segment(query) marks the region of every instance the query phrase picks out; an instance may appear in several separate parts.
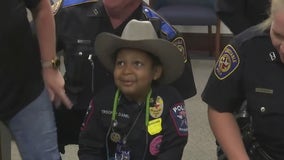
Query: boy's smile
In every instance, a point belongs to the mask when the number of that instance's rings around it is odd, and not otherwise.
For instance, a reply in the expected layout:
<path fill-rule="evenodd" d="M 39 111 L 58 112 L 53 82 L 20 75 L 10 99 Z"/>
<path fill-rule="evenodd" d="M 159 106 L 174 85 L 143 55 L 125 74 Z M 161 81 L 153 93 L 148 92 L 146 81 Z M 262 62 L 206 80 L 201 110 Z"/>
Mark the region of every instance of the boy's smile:
<path fill-rule="evenodd" d="M 134 49 L 121 49 L 117 54 L 115 61 L 114 72 L 114 79 L 115 83 L 121 92 L 128 98 L 135 101 L 140 102 L 145 100 L 146 96 L 150 89 L 153 80 L 157 80 L 161 75 L 162 70 L 160 66 L 155 66 L 152 58 L 145 52 L 140 50 Z"/>

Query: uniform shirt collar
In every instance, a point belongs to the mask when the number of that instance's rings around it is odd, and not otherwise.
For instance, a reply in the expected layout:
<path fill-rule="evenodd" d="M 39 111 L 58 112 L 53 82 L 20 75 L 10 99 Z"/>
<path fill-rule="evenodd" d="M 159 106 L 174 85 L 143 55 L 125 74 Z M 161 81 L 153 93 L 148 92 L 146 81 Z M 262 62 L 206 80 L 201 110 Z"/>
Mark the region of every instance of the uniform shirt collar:
<path fill-rule="evenodd" d="M 119 101 L 118 106 L 121 107 L 125 107 L 125 106 L 130 109 L 133 110 L 140 111 L 142 107 L 143 109 L 145 106 L 145 102 L 141 103 L 143 104 L 138 104 L 137 102 L 128 100 L 124 95 L 121 95 L 119 99 Z"/>

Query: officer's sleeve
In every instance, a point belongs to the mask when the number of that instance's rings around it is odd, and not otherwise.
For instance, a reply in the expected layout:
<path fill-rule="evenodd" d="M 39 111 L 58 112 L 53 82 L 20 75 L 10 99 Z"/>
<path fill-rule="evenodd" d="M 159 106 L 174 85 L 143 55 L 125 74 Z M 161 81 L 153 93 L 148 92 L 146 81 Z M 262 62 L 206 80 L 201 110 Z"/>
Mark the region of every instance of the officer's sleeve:
<path fill-rule="evenodd" d="M 173 43 L 180 51 L 180 53 L 184 58 L 185 67 L 183 72 L 182 74 L 177 80 L 170 84 L 171 86 L 175 87 L 182 96 L 184 100 L 185 99 L 190 98 L 196 94 L 196 89 L 194 81 L 192 69 L 185 41 L 183 37 L 178 31 L 177 29 L 176 29 L 161 16 L 153 10 L 147 6 L 143 6 L 143 12 L 147 18 L 151 21 L 154 27 L 159 35 L 159 37 L 169 41 Z"/>
<path fill-rule="evenodd" d="M 165 119 L 163 119 L 163 133 L 162 142 L 160 147 L 160 151 L 157 159 L 162 160 L 180 160 L 182 157 L 184 148 L 187 143 L 188 135 L 188 127 L 185 106 L 183 99 L 175 89 L 170 90 L 165 92 L 170 93 L 170 97 L 167 98 L 171 100 L 169 101 L 165 99 L 164 98 L 165 103 L 170 105 L 164 107 L 168 109 L 167 115 L 165 115 Z"/>
<path fill-rule="evenodd" d="M 236 108 L 240 106 L 244 99 L 245 94 L 244 93 L 244 85 L 242 79 L 242 73 L 245 63 L 245 59 L 241 57 L 242 50 L 235 47 L 234 43 L 233 43 L 226 46 L 220 55 L 216 63 L 209 79 L 202 94 L 202 100 L 208 104 L 209 106 L 214 107 L 217 111 L 222 112 L 233 112 Z"/>
<path fill-rule="evenodd" d="M 41 0 L 24 0 L 25 4 L 26 4 L 27 8 L 32 9 L 36 8 L 36 7 L 39 3 Z"/>
<path fill-rule="evenodd" d="M 171 40 L 170 40 L 180 51 L 184 58 L 184 63 L 185 65 L 184 70 L 181 76 L 176 80 L 172 83 L 170 85 L 175 87 L 179 92 L 183 98 L 184 99 L 190 98 L 196 94 L 196 88 L 193 75 L 191 63 L 189 56 L 189 52 L 187 50 L 186 44 L 184 39 L 182 35 L 177 31 L 175 37 Z"/>
<path fill-rule="evenodd" d="M 79 148 L 78 155 L 80 160 L 104 160 L 104 155 L 105 143 L 105 137 L 106 133 L 103 130 L 100 123 L 99 119 L 100 115 L 97 108 L 96 108 L 94 104 L 94 100 L 92 100 L 89 107 L 85 120 L 82 126 L 79 138 Z"/>

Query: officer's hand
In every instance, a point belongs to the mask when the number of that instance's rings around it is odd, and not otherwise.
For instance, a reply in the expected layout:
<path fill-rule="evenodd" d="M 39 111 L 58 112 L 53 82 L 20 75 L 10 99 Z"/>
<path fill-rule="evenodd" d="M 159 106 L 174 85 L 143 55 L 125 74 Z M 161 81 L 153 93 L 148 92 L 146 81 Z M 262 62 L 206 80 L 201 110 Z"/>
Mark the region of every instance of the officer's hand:
<path fill-rule="evenodd" d="M 65 93 L 64 86 L 65 83 L 61 73 L 59 72 L 61 71 L 51 68 L 43 68 L 42 73 L 44 82 L 49 94 L 51 101 L 54 103 L 55 107 L 59 107 L 62 102 L 66 107 L 67 109 L 71 109 L 73 105 L 72 103 Z"/>

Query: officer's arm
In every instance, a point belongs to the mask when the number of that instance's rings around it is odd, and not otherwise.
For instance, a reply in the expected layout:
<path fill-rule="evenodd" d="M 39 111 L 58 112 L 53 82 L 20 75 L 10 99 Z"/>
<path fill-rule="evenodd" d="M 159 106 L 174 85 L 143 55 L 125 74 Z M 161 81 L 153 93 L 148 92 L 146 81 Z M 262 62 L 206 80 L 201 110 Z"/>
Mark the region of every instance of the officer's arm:
<path fill-rule="evenodd" d="M 39 5 L 38 3 L 37 7 L 31 9 L 36 29 L 38 41 L 39 41 L 41 55 L 41 59 L 44 60 L 50 60 L 54 58 L 55 56 L 55 23 L 51 12 L 50 1 L 48 0 L 40 0 Z"/>
<path fill-rule="evenodd" d="M 50 2 L 49 0 L 40 0 L 38 4 L 33 8 L 31 8 L 31 10 L 33 17 L 37 34 L 37 36 L 39 44 L 41 59 L 42 62 L 47 62 L 49 63 L 54 60 L 56 56 L 55 43 L 55 24 L 53 16 L 52 17 Z M 42 71 L 43 78 L 44 82 L 49 94 L 50 99 L 54 102 L 56 106 L 60 104 L 61 102 L 65 104 L 65 106 L 69 109 L 71 108 L 73 104 L 72 103 L 65 93 L 64 88 L 64 80 L 60 72 L 57 70 L 51 67 L 45 67 Z"/>
<path fill-rule="evenodd" d="M 188 128 L 186 115 L 181 113 L 184 112 L 185 114 L 184 106 L 185 105 L 181 103 L 177 105 L 176 104 L 176 109 L 172 108 L 172 110 L 176 110 L 177 114 L 172 113 L 175 112 L 171 110 L 172 114 L 166 117 L 168 118 L 164 119 L 164 120 L 167 126 L 165 127 L 166 129 L 164 135 L 162 139 L 162 143 L 160 148 L 160 152 L 157 159 L 160 160 L 181 160 L 183 153 L 184 148 L 187 143 L 188 135 Z M 183 108 L 181 111 L 180 108 L 181 107 Z"/>
<path fill-rule="evenodd" d="M 249 160 L 249 158 L 247 154 L 243 143 L 238 125 L 232 113 L 226 112 L 219 112 L 212 107 L 210 105 L 208 108 L 208 117 L 210 125 L 211 128 L 218 142 L 221 146 L 228 158 L 228 159 L 239 160 Z"/>

